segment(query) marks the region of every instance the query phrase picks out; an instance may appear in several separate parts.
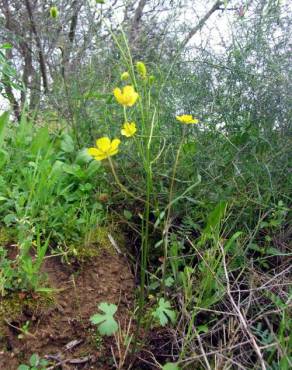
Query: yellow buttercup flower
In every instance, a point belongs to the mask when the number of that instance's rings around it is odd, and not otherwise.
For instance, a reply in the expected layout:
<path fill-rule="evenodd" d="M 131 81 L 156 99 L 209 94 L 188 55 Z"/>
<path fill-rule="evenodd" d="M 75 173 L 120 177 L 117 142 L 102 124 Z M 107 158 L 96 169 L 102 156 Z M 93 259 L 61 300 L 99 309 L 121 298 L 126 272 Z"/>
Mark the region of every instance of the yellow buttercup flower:
<path fill-rule="evenodd" d="M 110 138 L 106 137 L 102 137 L 102 138 L 96 140 L 96 147 L 94 148 L 90 148 L 87 150 L 88 154 L 94 158 L 95 160 L 100 161 L 114 155 L 118 153 L 118 148 L 121 141 L 118 139 L 113 139 L 111 142 Z"/>
<path fill-rule="evenodd" d="M 199 123 L 199 121 L 196 117 L 195 119 L 192 115 L 179 115 L 181 116 L 176 116 L 176 119 L 182 123 L 185 124 L 195 124 Z"/>
<path fill-rule="evenodd" d="M 121 134 L 127 137 L 131 137 L 134 136 L 137 130 L 136 125 L 134 122 L 125 122 L 122 129 L 121 130 Z"/>
<path fill-rule="evenodd" d="M 113 92 L 115 97 L 119 104 L 123 105 L 124 106 L 129 107 L 133 106 L 136 102 L 139 96 L 137 92 L 135 92 L 135 90 L 133 86 L 129 85 L 126 85 L 122 90 L 119 88 L 115 88 Z"/>
<path fill-rule="evenodd" d="M 136 64 L 136 68 L 141 77 L 144 79 L 147 77 L 147 69 L 144 63 L 140 61 L 139 60 Z"/>
<path fill-rule="evenodd" d="M 120 79 L 121 77 L 121 81 L 125 81 L 129 79 L 130 75 L 127 71 L 122 73 Z"/>

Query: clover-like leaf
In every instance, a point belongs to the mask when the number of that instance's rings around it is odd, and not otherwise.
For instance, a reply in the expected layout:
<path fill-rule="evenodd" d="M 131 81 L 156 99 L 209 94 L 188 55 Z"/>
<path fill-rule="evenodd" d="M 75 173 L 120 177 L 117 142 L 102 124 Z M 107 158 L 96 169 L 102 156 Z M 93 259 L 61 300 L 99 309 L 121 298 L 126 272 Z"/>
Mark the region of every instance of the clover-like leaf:
<path fill-rule="evenodd" d="M 104 336 L 104 335 L 109 336 L 113 335 L 118 329 L 118 324 L 114 317 L 114 313 L 115 314 L 117 310 L 117 306 L 114 304 L 109 304 L 105 302 L 101 302 L 98 307 L 101 312 L 103 313 L 99 313 L 92 316 L 90 318 L 91 323 L 98 325 L 98 330 L 101 335 Z"/>
<path fill-rule="evenodd" d="M 17 370 L 30 370 L 30 367 L 28 365 L 22 364 L 18 366 Z"/>
<path fill-rule="evenodd" d="M 32 367 L 37 367 L 39 365 L 40 359 L 38 355 L 39 354 L 34 354 L 30 357 L 29 362 Z"/>
<path fill-rule="evenodd" d="M 170 320 L 173 324 L 174 323 L 176 319 L 176 315 L 175 311 L 171 308 L 171 306 L 170 302 L 165 300 L 164 298 L 160 298 L 158 304 L 158 306 L 154 312 L 152 312 L 152 316 L 160 322 L 161 326 L 163 326 L 167 325 Z"/>

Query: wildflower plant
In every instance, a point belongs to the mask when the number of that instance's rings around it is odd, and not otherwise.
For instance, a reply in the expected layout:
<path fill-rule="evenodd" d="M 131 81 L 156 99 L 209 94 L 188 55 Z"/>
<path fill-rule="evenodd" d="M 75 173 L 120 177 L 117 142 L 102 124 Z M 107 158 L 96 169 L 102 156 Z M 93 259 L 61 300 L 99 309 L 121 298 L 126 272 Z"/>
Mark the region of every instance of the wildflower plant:
<path fill-rule="evenodd" d="M 137 332 L 139 330 L 147 293 L 147 270 L 149 255 L 153 247 L 150 241 L 150 231 L 152 227 L 150 220 L 150 213 L 158 216 L 154 226 L 163 225 L 161 239 L 164 249 L 164 259 L 162 271 L 163 293 L 165 284 L 168 250 L 168 227 L 173 206 L 182 196 L 173 197 L 176 173 L 186 131 L 186 125 L 198 123 L 198 119 L 188 114 L 175 117 L 174 111 L 172 124 L 177 125 L 176 118 L 183 126 L 183 133 L 174 162 L 168 193 L 168 198 L 166 206 L 162 206 L 154 189 L 154 175 L 153 170 L 154 166 L 161 156 L 165 148 L 163 135 L 159 132 L 159 125 L 157 101 L 153 96 L 154 84 L 155 80 L 152 75 L 148 75 L 146 64 L 140 61 L 133 62 L 126 38 L 122 31 L 125 47 L 122 46 L 116 36 L 112 35 L 121 51 L 127 72 L 123 72 L 120 78 L 122 82 L 130 80 L 126 86 L 113 88 L 114 99 L 123 109 L 124 122 L 121 126 L 120 131 L 122 138 L 117 138 L 112 141 L 106 137 L 101 138 L 96 141 L 96 148 L 88 148 L 88 154 L 98 161 L 108 160 L 115 181 L 119 188 L 130 197 L 143 205 L 144 209 L 141 228 L 140 284 L 138 304 L 138 317 Z M 112 156 L 118 154 L 117 161 L 122 157 L 126 140 L 133 150 L 137 152 L 137 157 L 142 169 L 144 190 L 142 189 L 137 193 L 128 189 L 128 185 L 124 184 L 118 176 Z M 199 181 L 188 187 L 182 195 L 183 196 L 198 184 Z M 167 302 L 167 313 L 172 312 L 170 304 L 166 301 L 160 299 L 159 303 Z M 174 317 L 169 317 L 172 322 Z"/>

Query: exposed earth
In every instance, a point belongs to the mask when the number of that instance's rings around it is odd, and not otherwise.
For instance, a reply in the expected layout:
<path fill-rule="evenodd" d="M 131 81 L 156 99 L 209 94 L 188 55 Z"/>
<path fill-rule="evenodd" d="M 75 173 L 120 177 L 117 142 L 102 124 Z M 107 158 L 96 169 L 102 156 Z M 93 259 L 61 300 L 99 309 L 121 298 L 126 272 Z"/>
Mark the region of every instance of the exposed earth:
<path fill-rule="evenodd" d="M 21 311 L 14 317 L 6 317 L 1 327 L 0 350 L 0 370 L 16 370 L 20 364 L 27 363 L 30 356 L 34 353 L 50 361 L 50 369 L 114 369 L 112 349 L 118 361 L 118 353 L 114 337 L 101 338 L 97 333 L 96 327 L 91 325 L 89 318 L 98 311 L 97 305 L 102 302 L 114 303 L 118 306 L 117 317 L 122 327 L 126 328 L 130 320 L 133 307 L 134 279 L 126 259 L 115 252 L 104 250 L 99 255 L 91 258 L 80 266 L 62 264 L 58 257 L 50 256 L 46 259 L 43 270 L 47 275 L 49 286 L 54 289 L 51 298 L 45 302 L 40 295 L 27 296 L 21 292 L 17 296 L 21 302 Z M 20 329 L 29 321 L 28 334 L 23 333 Z"/>

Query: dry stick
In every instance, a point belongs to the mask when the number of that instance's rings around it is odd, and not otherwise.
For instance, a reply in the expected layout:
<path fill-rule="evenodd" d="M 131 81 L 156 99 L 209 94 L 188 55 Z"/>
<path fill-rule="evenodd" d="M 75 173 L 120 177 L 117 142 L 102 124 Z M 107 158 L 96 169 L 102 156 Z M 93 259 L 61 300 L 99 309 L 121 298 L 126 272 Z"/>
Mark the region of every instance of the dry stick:
<path fill-rule="evenodd" d="M 206 366 L 208 370 L 212 370 L 204 349 L 200 336 L 195 327 L 194 328 L 194 329 L 199 345 L 201 352 L 203 356 L 203 358 L 205 362 Z"/>
<path fill-rule="evenodd" d="M 222 255 L 222 259 L 226 280 L 226 282 L 227 294 L 230 300 L 230 301 L 238 315 L 241 324 L 244 329 L 249 337 L 260 362 L 262 370 L 266 370 L 266 365 L 265 365 L 263 357 L 259 347 L 256 342 L 255 338 L 251 332 L 249 330 L 247 322 L 239 308 L 236 304 L 231 293 L 230 292 L 230 284 L 229 277 L 226 264 L 225 253 L 221 243 L 219 243 L 219 246 L 221 250 Z"/>
<path fill-rule="evenodd" d="M 227 360 L 227 364 L 224 364 L 224 368 L 222 369 L 225 369 L 225 367 L 228 363 L 229 362 L 230 362 L 235 365 L 240 369 L 246 370 L 246 368 L 241 365 L 241 364 L 237 362 L 232 359 L 225 356 L 221 353 L 218 353 L 217 356 L 221 357 L 226 360 Z"/>
<path fill-rule="evenodd" d="M 25 0 L 25 3 L 27 11 L 29 16 L 31 29 L 35 37 L 36 44 L 38 49 L 39 59 L 40 68 L 43 81 L 43 86 L 46 94 L 48 91 L 48 81 L 46 69 L 46 64 L 43 52 L 41 41 L 37 31 L 36 24 L 33 15 L 31 4 L 29 0 Z"/>
<path fill-rule="evenodd" d="M 34 338 L 36 338 L 36 336 L 28 331 L 24 330 L 23 329 L 12 324 L 6 319 L 4 319 L 4 320 L 8 326 L 9 326 L 17 330 L 27 336 Z"/>
<path fill-rule="evenodd" d="M 212 370 L 209 362 L 205 351 L 199 334 L 197 330 L 196 329 L 195 325 L 192 324 L 193 329 L 197 338 L 202 355 L 203 358 L 205 362 L 206 366 L 208 370 Z M 191 316 L 185 308 L 186 307 L 182 308 L 182 309 L 187 317 L 188 317 L 189 321 L 192 321 L 192 317 Z"/>

